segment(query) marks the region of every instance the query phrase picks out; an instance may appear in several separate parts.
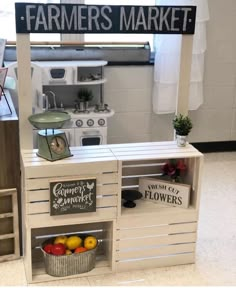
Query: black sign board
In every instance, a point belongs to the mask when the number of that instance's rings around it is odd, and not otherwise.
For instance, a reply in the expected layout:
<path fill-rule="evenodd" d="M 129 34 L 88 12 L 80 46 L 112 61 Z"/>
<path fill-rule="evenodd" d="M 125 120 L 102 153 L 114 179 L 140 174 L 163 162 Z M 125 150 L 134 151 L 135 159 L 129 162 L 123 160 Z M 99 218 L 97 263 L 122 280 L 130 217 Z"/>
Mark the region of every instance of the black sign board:
<path fill-rule="evenodd" d="M 194 34 L 196 13 L 196 6 L 136 6 L 96 5 L 70 4 L 47 4 L 25 3 L 15 3 L 16 25 L 16 33 L 63 33 L 67 34 L 72 33 L 129 33 L 172 34 Z"/>
<path fill-rule="evenodd" d="M 62 181 L 57 180 L 50 182 L 50 215 L 58 215 L 78 213 L 92 212 L 96 211 L 96 178 L 88 178 L 86 179 L 77 179 Z"/>

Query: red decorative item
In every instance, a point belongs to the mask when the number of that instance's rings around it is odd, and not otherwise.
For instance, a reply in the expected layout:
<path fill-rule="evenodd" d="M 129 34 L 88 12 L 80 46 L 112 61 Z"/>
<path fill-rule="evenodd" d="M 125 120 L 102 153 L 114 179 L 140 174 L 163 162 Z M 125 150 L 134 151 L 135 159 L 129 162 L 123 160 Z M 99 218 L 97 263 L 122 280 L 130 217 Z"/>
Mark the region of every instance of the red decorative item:
<path fill-rule="evenodd" d="M 170 159 L 167 163 L 166 162 L 162 168 L 163 172 L 163 176 L 169 176 L 173 181 L 177 182 L 181 182 L 181 177 L 185 172 L 187 168 L 186 164 L 185 164 L 183 159 L 177 159 L 179 160 L 174 159 Z"/>

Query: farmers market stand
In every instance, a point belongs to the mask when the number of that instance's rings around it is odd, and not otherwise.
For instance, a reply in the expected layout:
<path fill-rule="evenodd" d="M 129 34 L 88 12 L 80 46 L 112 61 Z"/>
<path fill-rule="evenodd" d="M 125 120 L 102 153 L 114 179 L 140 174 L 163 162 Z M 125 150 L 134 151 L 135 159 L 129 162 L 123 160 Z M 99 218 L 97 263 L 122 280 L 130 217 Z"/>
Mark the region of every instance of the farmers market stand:
<path fill-rule="evenodd" d="M 59 33 L 63 34 L 92 32 L 97 33 L 123 33 L 182 34 L 180 67 L 179 74 L 178 97 L 176 107 L 176 114 L 188 115 L 189 91 L 193 38 L 196 14 L 196 6 L 139 6 L 131 11 L 137 12 L 135 25 L 120 25 L 119 20 L 129 19 L 131 10 L 125 6 L 109 6 L 83 5 L 84 11 L 89 14 L 94 9 L 103 15 L 100 9 L 109 9 L 111 16 L 124 15 L 115 21 L 104 21 L 112 24 L 108 32 L 109 27 L 105 27 L 103 31 L 97 29 L 96 21 L 87 19 L 90 24 L 96 27 L 83 27 L 74 31 L 69 20 L 63 22 L 60 12 L 63 5 L 64 17 L 72 16 L 71 11 L 81 11 L 78 4 L 38 4 L 16 3 L 16 22 L 18 78 L 18 91 L 22 186 L 22 200 L 24 251 L 25 268 L 28 282 L 40 282 L 60 279 L 60 277 L 52 277 L 46 273 L 40 244 L 46 239 L 54 235 L 72 234 L 78 232 L 88 232 L 96 236 L 99 241 L 95 268 L 87 273 L 63 277 L 63 279 L 148 268 L 194 263 L 196 244 L 199 208 L 200 188 L 200 179 L 203 159 L 202 154 L 189 144 L 184 148 L 178 148 L 175 142 L 158 142 L 77 147 L 71 148 L 72 157 L 54 162 L 49 162 L 36 156 L 37 150 L 33 150 L 32 131 L 28 118 L 32 113 L 31 50 L 30 33 Z M 190 198 L 190 204 L 188 208 L 170 207 L 142 200 L 138 200 L 134 209 L 122 207 L 122 190 L 129 188 L 138 189 L 139 178 L 146 176 L 160 176 L 162 166 L 169 159 L 184 159 L 188 169 L 183 183 L 191 185 Z M 55 181 L 64 181 L 80 178 L 84 179 L 96 177 L 96 211 L 76 214 L 52 215 L 50 182 Z M 144 22 L 141 15 L 148 15 L 152 17 L 150 30 Z M 87 43 L 59 42 L 58 45 L 83 45 Z M 62 22 L 71 27 L 63 29 L 60 25 Z M 153 17 L 153 9 L 156 15 L 163 15 L 158 18 Z M 169 13 L 170 17 L 160 19 Z M 51 19 L 49 15 L 56 13 Z M 45 44 L 50 45 L 50 41 Z"/>
<path fill-rule="evenodd" d="M 73 157 L 54 162 L 50 162 L 38 157 L 35 150 L 22 150 L 22 179 L 24 195 L 23 205 L 24 209 L 24 256 L 27 279 L 28 283 L 56 280 L 61 278 L 46 274 L 43 259 L 43 254 L 39 247 L 44 240 L 54 235 L 89 231 L 98 238 L 99 244 L 95 268 L 87 273 L 68 276 L 62 278 L 71 278 L 148 268 L 168 266 L 181 264 L 194 263 L 195 257 L 198 221 L 200 192 L 200 182 L 203 158 L 202 154 L 189 144 L 184 148 L 179 148 L 174 142 L 158 142 L 77 147 L 71 148 Z M 149 202 L 141 199 L 136 201 L 137 206 L 133 209 L 122 207 L 121 191 L 125 188 L 138 187 L 139 177 L 160 175 L 162 166 L 169 159 L 184 159 L 188 168 L 183 182 L 191 185 L 190 204 L 187 209 L 167 206 Z M 52 180 L 64 181 L 69 179 L 82 178 L 88 178 L 95 177 L 97 182 L 97 197 L 96 212 L 50 216 L 50 200 L 49 185 Z"/>

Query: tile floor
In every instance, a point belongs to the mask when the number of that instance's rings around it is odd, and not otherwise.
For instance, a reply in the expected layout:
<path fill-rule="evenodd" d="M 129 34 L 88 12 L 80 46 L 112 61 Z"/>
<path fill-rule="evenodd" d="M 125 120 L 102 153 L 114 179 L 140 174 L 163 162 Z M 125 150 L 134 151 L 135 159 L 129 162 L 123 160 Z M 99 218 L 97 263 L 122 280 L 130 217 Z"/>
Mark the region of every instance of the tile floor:
<path fill-rule="evenodd" d="M 152 269 L 139 271 L 81 278 L 67 280 L 42 283 L 38 284 L 40 286 L 172 286 L 208 286 L 229 285 L 236 286 L 236 153 L 213 153 L 205 154 L 205 161 L 203 175 L 198 238 L 195 264 Z M 0 286 L 27 286 L 22 258 L 21 260 L 0 263 Z"/>

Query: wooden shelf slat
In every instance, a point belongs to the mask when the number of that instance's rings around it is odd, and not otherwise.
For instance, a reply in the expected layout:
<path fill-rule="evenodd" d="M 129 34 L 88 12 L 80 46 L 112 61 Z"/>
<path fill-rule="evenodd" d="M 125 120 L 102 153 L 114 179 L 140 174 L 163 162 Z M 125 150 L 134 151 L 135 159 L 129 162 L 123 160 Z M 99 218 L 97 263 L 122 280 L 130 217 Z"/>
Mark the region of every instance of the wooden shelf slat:
<path fill-rule="evenodd" d="M 0 214 L 0 219 L 5 218 L 9 218 L 14 216 L 14 214 L 12 213 L 4 213 Z"/>
<path fill-rule="evenodd" d="M 8 234 L 0 235 L 0 240 L 10 239 L 15 237 L 15 234 L 13 233 Z"/>

